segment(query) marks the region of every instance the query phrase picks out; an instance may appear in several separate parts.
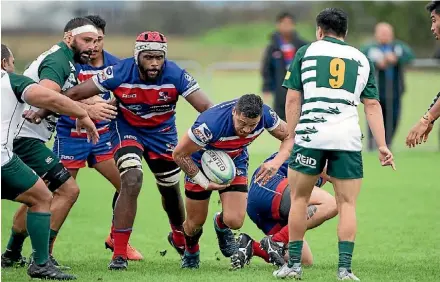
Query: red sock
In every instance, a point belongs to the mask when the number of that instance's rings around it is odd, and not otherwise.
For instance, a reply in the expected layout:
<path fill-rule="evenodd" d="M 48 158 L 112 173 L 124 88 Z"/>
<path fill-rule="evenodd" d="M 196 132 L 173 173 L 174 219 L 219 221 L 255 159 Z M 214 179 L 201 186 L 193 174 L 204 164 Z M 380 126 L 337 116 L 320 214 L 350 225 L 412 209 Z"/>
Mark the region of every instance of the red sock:
<path fill-rule="evenodd" d="M 260 243 L 255 241 L 254 241 L 252 245 L 253 249 L 253 255 L 257 256 L 263 259 L 267 262 L 269 262 L 269 257 L 268 253 L 261 249 Z"/>
<path fill-rule="evenodd" d="M 215 219 L 216 223 L 216 224 L 219 229 L 225 229 L 229 227 L 223 222 L 223 213 L 219 213 L 219 215 L 218 213 Z"/>
<path fill-rule="evenodd" d="M 196 245 L 189 247 L 191 246 L 185 245 L 185 249 L 188 253 L 193 254 L 199 251 L 199 244 L 196 244 Z"/>
<path fill-rule="evenodd" d="M 281 242 L 286 245 L 289 243 L 289 235 L 288 226 L 284 226 L 280 231 L 275 234 L 274 234 L 272 238 L 274 242 Z"/>
<path fill-rule="evenodd" d="M 122 258 L 127 259 L 127 247 L 130 236 L 132 231 L 131 228 L 130 229 L 118 230 L 115 229 L 113 232 L 114 248 L 113 259 L 119 256 L 124 257 Z"/>
<path fill-rule="evenodd" d="M 185 245 L 185 239 L 182 226 L 174 226 L 173 224 L 169 224 L 171 225 L 172 233 L 173 240 L 176 245 L 180 247 Z"/>

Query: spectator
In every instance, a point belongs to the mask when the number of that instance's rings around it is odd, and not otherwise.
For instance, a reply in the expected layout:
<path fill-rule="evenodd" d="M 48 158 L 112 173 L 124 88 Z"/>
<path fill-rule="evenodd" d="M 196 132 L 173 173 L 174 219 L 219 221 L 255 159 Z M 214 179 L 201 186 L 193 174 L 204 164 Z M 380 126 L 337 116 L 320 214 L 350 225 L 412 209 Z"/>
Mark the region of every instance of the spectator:
<path fill-rule="evenodd" d="M 383 22 L 377 24 L 375 28 L 375 42 L 361 49 L 370 60 L 375 64 L 377 81 L 379 89 L 380 102 L 383 112 L 386 135 L 387 146 L 391 146 L 392 140 L 395 134 L 399 122 L 401 107 L 401 100 L 405 89 L 404 82 L 404 66 L 411 62 L 414 57 L 413 53 L 409 46 L 398 40 L 394 39 L 394 34 L 393 27 L 387 23 Z M 369 131 L 368 149 L 373 150 L 373 139 Z"/>
<path fill-rule="evenodd" d="M 285 103 L 287 90 L 282 87 L 283 82 L 286 72 L 294 58 L 295 55 L 298 49 L 307 43 L 299 38 L 295 29 L 295 21 L 293 16 L 285 11 L 277 16 L 277 30 L 271 35 L 270 42 L 265 51 L 263 60 L 261 73 L 263 81 L 263 93 L 266 101 L 273 96 L 273 108 L 278 115 L 285 121 Z"/>

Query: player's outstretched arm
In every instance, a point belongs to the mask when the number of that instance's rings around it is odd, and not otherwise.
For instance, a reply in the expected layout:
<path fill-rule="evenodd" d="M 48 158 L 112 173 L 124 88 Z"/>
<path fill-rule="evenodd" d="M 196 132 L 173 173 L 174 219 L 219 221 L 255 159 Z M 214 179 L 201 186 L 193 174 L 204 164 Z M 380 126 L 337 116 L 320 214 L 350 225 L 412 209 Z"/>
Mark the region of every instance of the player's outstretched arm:
<path fill-rule="evenodd" d="M 200 170 L 194 162 L 191 157 L 192 154 L 204 148 L 200 146 L 191 140 L 187 133 L 186 133 L 179 142 L 173 152 L 173 158 L 176 163 L 185 173 L 189 178 L 193 179 L 196 183 L 202 187 L 207 190 L 220 190 L 225 188 L 230 185 L 220 185 L 210 182 L 206 177 Z"/>
<path fill-rule="evenodd" d="M 186 97 L 186 100 L 200 113 L 204 112 L 206 110 L 212 106 L 213 106 L 213 104 L 205 93 L 199 89 L 190 94 Z"/>
<path fill-rule="evenodd" d="M 77 101 L 89 98 L 99 94 L 102 92 L 96 85 L 94 81 L 91 79 L 89 79 L 84 82 L 77 85 L 69 89 L 64 92 L 64 95 L 75 101 Z"/>
<path fill-rule="evenodd" d="M 96 143 L 99 139 L 99 135 L 95 126 L 85 110 L 78 106 L 75 102 L 59 93 L 47 88 L 37 84 L 33 84 L 23 95 L 24 100 L 29 104 L 34 106 L 47 109 L 53 112 L 57 112 L 63 114 L 75 117 L 79 120 L 81 125 L 85 127 L 88 133 L 92 140 Z"/>
<path fill-rule="evenodd" d="M 379 152 L 379 158 L 382 166 L 391 166 L 395 170 L 394 160 L 391 152 L 388 148 L 386 143 L 382 109 L 378 100 L 374 99 L 363 98 L 362 101 L 364 105 L 364 110 L 368 124 L 370 128 L 377 145 Z"/>

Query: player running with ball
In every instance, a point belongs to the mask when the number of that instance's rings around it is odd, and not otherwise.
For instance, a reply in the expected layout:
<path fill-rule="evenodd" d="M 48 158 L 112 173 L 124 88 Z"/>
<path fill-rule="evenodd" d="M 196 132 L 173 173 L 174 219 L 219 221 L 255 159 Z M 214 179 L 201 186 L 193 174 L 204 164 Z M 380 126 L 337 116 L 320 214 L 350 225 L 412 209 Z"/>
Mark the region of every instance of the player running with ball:
<path fill-rule="evenodd" d="M 363 102 L 368 123 L 375 139 L 379 152 L 379 159 L 382 166 L 394 165 L 393 156 L 386 145 L 383 118 L 374 77 L 374 66 L 360 51 L 344 42 L 347 32 L 347 15 L 341 9 L 327 8 L 317 15 L 316 41 L 299 49 L 285 79 L 284 86 L 288 88 L 286 103 L 286 115 L 289 129 L 295 137 L 295 146 L 289 162 L 288 178 L 291 189 L 291 207 L 289 215 L 289 262 L 272 274 L 278 278 L 292 277 L 300 279 L 302 275 L 301 258 L 304 236 L 307 229 L 307 208 L 314 186 L 327 162 L 327 174 L 331 177 L 334 188 L 339 217 L 338 232 L 339 260 L 337 278 L 343 280 L 360 280 L 350 271 L 356 231 L 356 202 L 361 186 L 363 174 L 362 152 L 362 137 L 357 109 L 358 103 Z"/>
<path fill-rule="evenodd" d="M 108 67 L 94 77 L 71 89 L 64 94 L 76 100 L 88 98 L 109 91 L 113 92 L 118 103 L 118 115 L 111 125 L 112 137 L 112 144 L 115 148 L 115 160 L 121 176 L 121 191 L 114 210 L 114 221 L 112 235 L 114 242 L 114 250 L 112 260 L 108 267 L 111 270 L 123 270 L 127 268 L 127 246 L 131 233 L 137 209 L 137 199 L 141 189 L 143 180 L 142 156 L 155 176 L 158 189 L 162 196 L 163 209 L 167 212 L 172 231 L 168 235 L 169 242 L 182 256 L 184 249 L 183 223 L 185 218 L 183 202 L 179 189 L 180 169 L 172 157 L 172 152 L 178 141 L 175 123 L 175 110 L 177 101 L 180 96 L 186 99 L 197 111 L 202 112 L 212 105 L 194 78 L 172 61 L 166 59 L 167 53 L 167 38 L 161 33 L 148 31 L 138 35 L 135 42 L 134 57 L 125 59 L 116 65 Z"/>
<path fill-rule="evenodd" d="M 266 129 L 276 138 L 281 141 L 280 153 L 272 160 L 263 164 L 256 181 L 267 181 L 279 168 L 289 156 L 293 143 L 293 139 L 289 137 L 286 125 L 269 106 L 263 104 L 262 98 L 254 94 L 245 94 L 237 100 L 225 102 L 212 107 L 201 114 L 192 126 L 179 142 L 173 153 L 174 160 L 186 174 L 185 183 L 186 205 L 187 218 L 184 224 L 185 240 L 185 251 L 182 261 L 181 268 L 198 268 L 200 260 L 199 255 L 199 242 L 207 216 L 210 196 L 213 190 L 219 190 L 222 207 L 222 212 L 216 214 L 214 218 L 214 227 L 217 234 L 220 250 L 225 257 L 231 257 L 232 263 L 238 254 L 238 247 L 231 229 L 239 229 L 243 224 L 246 212 L 247 184 L 247 174 L 249 158 L 247 147 L 252 142 Z M 220 150 L 226 152 L 234 161 L 236 168 L 236 176 L 228 186 L 210 182 L 201 170 L 201 158 L 204 150 Z"/>

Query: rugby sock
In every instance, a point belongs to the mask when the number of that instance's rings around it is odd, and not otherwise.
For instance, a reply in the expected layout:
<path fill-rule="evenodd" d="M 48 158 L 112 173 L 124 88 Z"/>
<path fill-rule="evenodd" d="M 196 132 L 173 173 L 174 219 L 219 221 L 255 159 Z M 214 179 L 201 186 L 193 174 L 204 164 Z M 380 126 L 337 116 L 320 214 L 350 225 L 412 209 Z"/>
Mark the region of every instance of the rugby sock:
<path fill-rule="evenodd" d="M 37 265 L 42 265 L 46 263 L 48 259 L 49 255 L 49 246 L 50 220 L 51 214 L 49 213 L 32 212 L 28 211 L 27 214 L 27 219 L 26 225 L 29 236 L 30 237 L 33 251 L 33 258 Z"/>
<path fill-rule="evenodd" d="M 289 254 L 289 257 L 288 266 L 291 267 L 296 263 L 300 263 L 301 262 L 301 258 L 303 245 L 303 241 L 301 240 L 302 241 L 297 241 L 289 242 L 288 250 Z"/>
<path fill-rule="evenodd" d="M 215 218 L 215 223 L 218 230 L 223 230 L 229 228 L 223 221 L 223 212 L 220 212 L 222 213 L 217 214 Z"/>
<path fill-rule="evenodd" d="M 284 226 L 280 231 L 275 234 L 274 234 L 272 238 L 274 242 L 281 242 L 286 245 L 289 243 L 289 233 L 288 226 Z"/>
<path fill-rule="evenodd" d="M 340 241 L 338 242 L 339 256 L 339 260 L 338 267 L 341 268 L 345 268 L 349 270 L 351 270 L 352 255 L 353 254 L 354 246 L 354 242 L 346 241 Z"/>
<path fill-rule="evenodd" d="M 201 236 L 203 232 L 203 229 L 201 229 L 193 236 L 188 236 L 184 231 L 185 243 L 185 249 L 188 253 L 193 254 L 199 251 L 199 245 L 198 243 Z"/>
<path fill-rule="evenodd" d="M 252 245 L 253 249 L 253 255 L 256 256 L 257 256 L 263 259 L 267 262 L 269 262 L 269 257 L 268 253 L 261 249 L 261 246 L 259 242 L 253 241 Z"/>
<path fill-rule="evenodd" d="M 52 255 L 52 254 L 54 243 L 56 239 L 58 233 L 59 232 L 52 229 L 50 229 L 49 246 L 49 254 Z"/>
<path fill-rule="evenodd" d="M 12 228 L 11 233 L 7 246 L 7 250 L 14 255 L 18 255 L 21 254 L 22 249 L 24 241 L 28 235 L 28 232 L 20 233 L 15 232 Z"/>
<path fill-rule="evenodd" d="M 113 259 L 114 259 L 119 256 L 125 258 L 123 259 L 127 259 L 127 247 L 132 230 L 132 228 L 128 228 L 126 229 L 114 229 L 113 232 L 114 248 Z"/>
<path fill-rule="evenodd" d="M 119 194 L 118 192 L 115 192 L 114 195 L 112 202 L 112 210 L 114 210 L 116 202 L 118 198 Z"/>
<path fill-rule="evenodd" d="M 185 237 L 183 231 L 183 227 L 181 226 L 176 226 L 172 224 L 170 224 L 172 231 L 172 236 L 174 243 L 178 246 L 184 246 L 185 244 Z"/>

